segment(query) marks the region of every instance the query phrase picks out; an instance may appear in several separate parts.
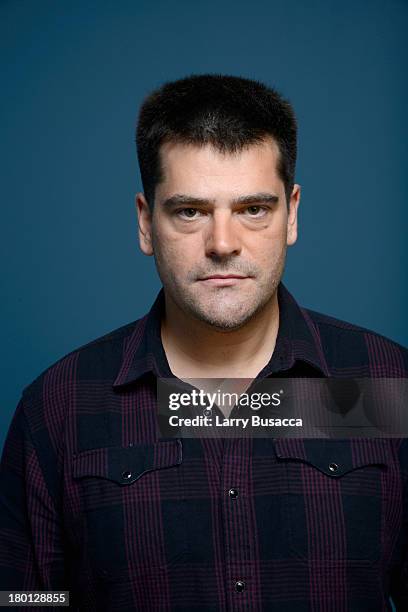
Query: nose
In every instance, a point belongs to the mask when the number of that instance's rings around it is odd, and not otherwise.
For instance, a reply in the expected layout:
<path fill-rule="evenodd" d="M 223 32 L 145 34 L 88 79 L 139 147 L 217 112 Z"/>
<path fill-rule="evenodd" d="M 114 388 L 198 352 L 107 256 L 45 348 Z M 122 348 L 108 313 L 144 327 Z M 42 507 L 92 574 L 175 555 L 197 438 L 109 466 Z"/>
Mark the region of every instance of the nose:
<path fill-rule="evenodd" d="M 207 227 L 207 233 L 205 245 L 206 247 L 206 255 L 209 257 L 223 257 L 240 254 L 241 250 L 241 242 L 239 230 L 230 210 L 219 210 L 214 212 L 213 217 Z"/>

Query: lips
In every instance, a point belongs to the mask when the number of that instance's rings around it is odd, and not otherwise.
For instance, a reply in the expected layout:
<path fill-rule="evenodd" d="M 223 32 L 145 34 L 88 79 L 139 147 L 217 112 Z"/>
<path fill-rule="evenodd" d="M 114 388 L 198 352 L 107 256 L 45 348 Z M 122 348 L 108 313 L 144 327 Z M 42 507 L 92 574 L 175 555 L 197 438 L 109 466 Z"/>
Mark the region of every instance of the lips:
<path fill-rule="evenodd" d="M 214 275 L 198 279 L 200 283 L 204 286 L 216 288 L 239 286 L 246 280 L 250 277 L 233 274 L 230 275 Z"/>
<path fill-rule="evenodd" d="M 230 274 L 228 275 L 213 275 L 206 277 L 200 278 L 199 280 L 219 279 L 230 279 L 234 278 L 239 279 L 247 278 L 246 276 Z"/>

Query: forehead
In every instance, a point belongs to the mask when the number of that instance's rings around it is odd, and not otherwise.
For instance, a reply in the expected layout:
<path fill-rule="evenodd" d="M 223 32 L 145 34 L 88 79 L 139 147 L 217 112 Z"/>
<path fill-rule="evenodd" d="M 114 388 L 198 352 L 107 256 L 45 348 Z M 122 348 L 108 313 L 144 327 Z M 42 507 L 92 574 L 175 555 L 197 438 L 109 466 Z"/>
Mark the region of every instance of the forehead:
<path fill-rule="evenodd" d="M 267 138 L 258 144 L 250 145 L 235 153 L 224 153 L 210 145 L 199 146 L 188 144 L 166 142 L 160 148 L 160 158 L 162 174 L 162 180 L 157 187 L 158 191 L 165 192 L 169 190 L 202 192 L 216 188 L 224 187 L 230 190 L 244 190 L 249 189 L 266 190 L 270 188 L 278 188 L 282 182 L 278 175 L 279 149 L 273 138 Z"/>

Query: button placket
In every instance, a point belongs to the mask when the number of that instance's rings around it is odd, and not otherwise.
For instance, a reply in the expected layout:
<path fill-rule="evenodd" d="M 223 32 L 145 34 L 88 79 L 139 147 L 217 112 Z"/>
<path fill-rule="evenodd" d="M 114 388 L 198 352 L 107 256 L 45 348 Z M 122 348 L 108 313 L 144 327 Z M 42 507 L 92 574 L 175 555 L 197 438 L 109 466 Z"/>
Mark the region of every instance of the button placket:
<path fill-rule="evenodd" d="M 223 524 L 225 532 L 225 547 L 226 575 L 228 587 L 228 603 L 229 609 L 234 609 L 234 604 L 239 596 L 240 601 L 246 600 L 249 584 L 248 580 L 253 579 L 254 573 L 252 560 L 256 558 L 256 552 L 253 545 L 253 533 L 256 528 L 249 506 L 248 493 L 248 480 L 250 476 L 251 464 L 249 460 L 253 442 L 244 438 L 226 439 L 224 447 L 222 477 L 223 493 L 222 498 Z M 237 455 L 241 460 L 237 462 Z"/>

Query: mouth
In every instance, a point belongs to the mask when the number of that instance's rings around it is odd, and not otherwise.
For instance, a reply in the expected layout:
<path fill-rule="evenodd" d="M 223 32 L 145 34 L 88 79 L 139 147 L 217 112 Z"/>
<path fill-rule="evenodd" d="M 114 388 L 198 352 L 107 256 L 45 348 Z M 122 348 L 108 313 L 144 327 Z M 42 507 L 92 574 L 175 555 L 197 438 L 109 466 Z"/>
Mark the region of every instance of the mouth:
<path fill-rule="evenodd" d="M 209 285 L 216 286 L 229 286 L 233 285 L 238 284 L 243 281 L 248 279 L 251 277 L 241 275 L 233 274 L 223 275 L 217 274 L 198 279 L 199 282 Z"/>

